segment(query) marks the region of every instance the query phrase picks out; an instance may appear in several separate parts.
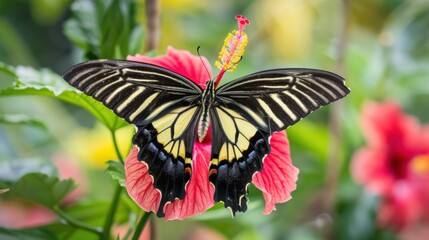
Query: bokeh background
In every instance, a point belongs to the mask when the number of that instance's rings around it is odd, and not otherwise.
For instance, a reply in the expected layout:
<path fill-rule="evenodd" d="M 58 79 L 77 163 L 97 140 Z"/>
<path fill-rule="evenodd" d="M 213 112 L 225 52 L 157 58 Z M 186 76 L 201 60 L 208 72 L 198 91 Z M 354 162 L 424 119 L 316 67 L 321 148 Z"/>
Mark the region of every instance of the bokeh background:
<path fill-rule="evenodd" d="M 113 1 L 91 0 L 17 0 L 0 2 L 0 89 L 6 89 L 14 84 L 15 76 L 39 83 L 57 78 L 70 66 L 90 58 L 121 58 L 138 53 L 152 56 L 163 54 L 169 45 L 196 53 L 196 49 L 214 65 L 225 36 L 236 27 L 234 16 L 240 14 L 247 16 L 251 23 L 246 29 L 249 39 L 247 50 L 236 71 L 224 77 L 229 80 L 260 70 L 282 67 L 297 67 L 318 68 L 333 71 L 343 75 L 352 91 L 340 104 L 320 109 L 287 130 L 294 165 L 300 169 L 299 179 L 291 200 L 286 203 L 277 205 L 277 211 L 267 216 L 262 215 L 263 200 L 259 191 L 250 187 L 250 210 L 231 219 L 229 212 L 219 204 L 204 214 L 182 221 L 166 222 L 160 219 L 151 219 L 150 224 L 153 235 L 161 239 L 425 239 L 423 231 L 411 231 L 404 227 L 380 224 L 378 211 L 383 198 L 369 191 L 354 180 L 351 162 L 356 151 L 367 144 L 361 122 L 363 109 L 368 101 L 394 101 L 407 113 L 422 123 L 429 122 L 429 0 L 248 0 L 244 1 L 176 0 L 160 0 L 159 5 L 160 19 L 159 38 L 156 47 L 148 53 L 145 2 L 138 0 Z M 51 97 L 21 94 L 0 94 L 0 183 L 9 186 L 26 173 L 37 171 L 63 178 L 72 177 L 78 184 L 78 188 L 61 203 L 65 210 L 77 219 L 96 225 L 102 224 L 113 194 L 115 182 L 106 172 L 106 161 L 117 159 L 108 128 L 84 108 Z M 21 232 L 12 229 L 43 229 L 52 233 L 63 232 L 59 239 L 90 239 L 94 236 L 78 229 L 71 230 L 58 220 L 53 212 L 12 193 L 0 194 L 0 235 L 11 237 Z M 116 231 L 134 221 L 139 210 L 124 193 L 115 222 Z M 124 127 L 117 131 L 118 143 L 124 156 L 129 149 L 133 128 Z M 110 7 L 114 2 L 122 12 L 121 18 Z M 428 226 L 426 220 L 418 220 L 419 225 Z M 114 20 L 103 24 L 109 18 Z"/>

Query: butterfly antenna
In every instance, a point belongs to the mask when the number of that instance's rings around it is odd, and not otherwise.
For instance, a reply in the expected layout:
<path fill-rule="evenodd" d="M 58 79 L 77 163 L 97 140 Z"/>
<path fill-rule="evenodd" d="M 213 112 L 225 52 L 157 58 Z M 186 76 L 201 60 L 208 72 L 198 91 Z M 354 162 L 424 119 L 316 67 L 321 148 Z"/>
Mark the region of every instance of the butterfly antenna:
<path fill-rule="evenodd" d="M 197 49 L 197 53 L 205 69 L 208 76 L 208 79 L 210 79 L 210 75 L 211 75 L 206 65 L 205 66 L 205 62 L 203 60 L 201 54 L 200 56 L 200 52 L 199 49 L 200 51 L 200 46 L 198 46 Z"/>
<path fill-rule="evenodd" d="M 235 66 L 239 64 L 237 63 L 240 63 L 243 58 L 243 56 L 240 56 L 240 59 L 229 68 L 227 69 L 229 70 Z"/>

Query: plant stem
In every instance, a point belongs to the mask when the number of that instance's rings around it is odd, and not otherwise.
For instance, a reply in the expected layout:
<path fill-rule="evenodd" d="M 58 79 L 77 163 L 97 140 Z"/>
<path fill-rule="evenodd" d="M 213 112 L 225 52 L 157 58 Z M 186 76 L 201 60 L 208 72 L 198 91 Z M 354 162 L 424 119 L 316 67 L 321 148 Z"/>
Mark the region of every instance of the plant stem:
<path fill-rule="evenodd" d="M 332 105 L 330 116 L 329 131 L 331 136 L 330 143 L 327 167 L 327 173 L 326 186 L 324 192 L 325 199 L 322 203 L 323 212 L 327 213 L 331 216 L 334 216 L 334 210 L 336 191 L 338 184 L 340 175 L 340 171 L 342 167 L 341 154 L 342 140 L 340 115 L 343 111 L 343 105 L 342 100 Z M 346 71 L 345 62 L 348 37 L 349 9 L 351 0 L 342 0 L 339 12 L 340 12 L 340 18 L 341 25 L 338 34 L 338 42 L 336 48 L 335 72 L 344 77 Z M 330 228 L 325 233 L 325 238 L 329 239 L 333 238 L 333 230 L 331 225 Z"/>
<path fill-rule="evenodd" d="M 108 214 L 104 223 L 103 229 L 102 233 L 100 237 L 100 240 L 108 240 L 110 236 L 111 227 L 112 227 L 119 202 L 122 191 L 122 187 L 118 184 L 117 185 L 115 191 L 113 195 L 111 204 L 109 210 Z M 124 161 L 119 149 L 117 142 L 116 137 L 115 131 L 110 130 L 111 134 L 113 143 L 118 159 L 123 163 L 124 163 Z"/>
<path fill-rule="evenodd" d="M 327 209 L 330 212 L 333 208 L 333 203 L 335 196 L 335 190 L 337 186 L 341 165 L 341 152 L 342 140 L 340 116 L 343 108 L 342 101 L 340 101 L 333 104 L 330 113 L 330 122 L 329 129 L 331 137 L 328 159 L 327 176 L 327 194 L 329 199 Z M 345 75 L 345 62 L 346 48 L 348 37 L 348 11 L 350 3 L 350 0 L 342 0 L 340 9 L 341 19 L 341 23 L 336 50 L 335 72 L 343 76 Z"/>
<path fill-rule="evenodd" d="M 54 212 L 64 220 L 70 225 L 75 227 L 78 228 L 91 232 L 95 234 L 100 235 L 103 233 L 101 228 L 99 227 L 95 227 L 88 224 L 80 221 L 67 214 L 67 213 L 62 210 L 57 206 L 53 207 Z"/>
<path fill-rule="evenodd" d="M 150 51 L 156 49 L 158 45 L 159 35 L 159 25 L 160 19 L 159 21 L 160 16 L 159 12 L 159 5 L 157 0 L 146 0 L 145 3 L 147 20 L 146 29 L 147 30 L 146 37 L 146 51 Z"/>
<path fill-rule="evenodd" d="M 144 229 L 145 226 L 148 221 L 151 214 L 151 212 L 145 212 L 139 221 L 136 227 L 133 235 L 132 240 L 137 240 L 139 239 L 141 234 Z"/>
<path fill-rule="evenodd" d="M 108 240 L 110 235 L 110 231 L 114 220 L 114 217 L 116 213 L 122 191 L 122 187 L 118 184 L 116 187 L 113 197 L 112 202 L 110 206 L 108 214 L 103 227 L 103 231 L 101 237 L 100 235 L 100 240 Z"/>
<path fill-rule="evenodd" d="M 115 131 L 110 130 L 112 138 L 113 143 L 117 156 L 122 163 L 124 163 L 124 161 L 118 146 L 116 136 Z"/>
<path fill-rule="evenodd" d="M 134 230 L 135 224 L 136 226 L 137 217 L 135 213 L 131 211 L 129 218 L 128 224 L 129 222 L 129 227 L 126 233 L 123 238 L 123 240 L 128 240 L 133 232 Z"/>

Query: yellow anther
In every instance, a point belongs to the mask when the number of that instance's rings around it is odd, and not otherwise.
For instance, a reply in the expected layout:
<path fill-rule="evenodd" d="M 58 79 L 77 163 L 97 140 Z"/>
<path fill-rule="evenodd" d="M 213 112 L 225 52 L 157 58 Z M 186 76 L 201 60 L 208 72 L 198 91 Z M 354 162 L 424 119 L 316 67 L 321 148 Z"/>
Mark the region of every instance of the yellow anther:
<path fill-rule="evenodd" d="M 216 79 L 216 87 L 223 75 L 227 71 L 234 71 L 238 63 L 241 59 L 245 51 L 245 47 L 247 46 L 248 40 L 247 34 L 244 31 L 245 26 L 250 23 L 245 16 L 237 15 L 236 17 L 238 25 L 238 30 L 234 30 L 228 34 L 224 41 L 224 43 L 219 53 L 218 60 L 215 64 L 221 71 Z"/>
<path fill-rule="evenodd" d="M 421 174 L 425 174 L 429 173 L 429 155 L 418 155 L 411 160 L 411 169 L 414 173 Z"/>

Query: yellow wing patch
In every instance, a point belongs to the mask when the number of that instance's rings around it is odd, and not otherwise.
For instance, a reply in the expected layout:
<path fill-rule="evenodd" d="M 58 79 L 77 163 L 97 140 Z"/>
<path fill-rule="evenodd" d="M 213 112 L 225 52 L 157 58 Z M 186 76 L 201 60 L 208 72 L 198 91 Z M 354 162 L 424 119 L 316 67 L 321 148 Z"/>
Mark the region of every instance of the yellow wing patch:
<path fill-rule="evenodd" d="M 158 133 L 157 138 L 157 142 L 163 145 L 165 151 L 171 154 L 176 158 L 180 156 L 184 159 L 186 159 L 186 144 L 181 138 L 184 134 L 189 124 L 193 118 L 197 111 L 197 107 L 182 107 L 176 109 L 160 118 L 152 122 L 153 127 L 155 128 Z"/>
<path fill-rule="evenodd" d="M 233 110 L 220 107 L 216 109 L 220 123 L 227 139 L 220 148 L 219 155 L 219 161 L 223 161 L 226 160 L 230 162 L 237 160 L 243 157 L 243 152 L 250 148 L 250 140 L 258 131 L 256 127 L 246 120 L 237 112 Z"/>

